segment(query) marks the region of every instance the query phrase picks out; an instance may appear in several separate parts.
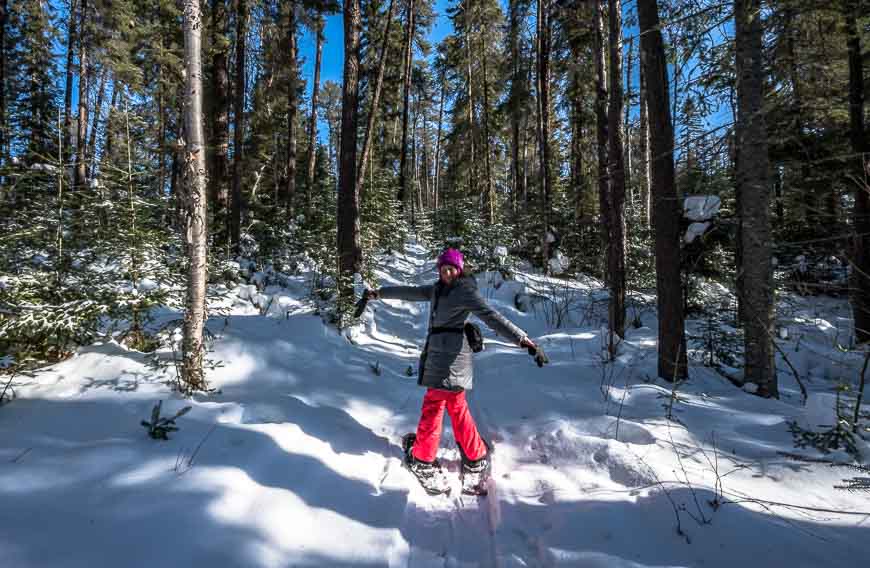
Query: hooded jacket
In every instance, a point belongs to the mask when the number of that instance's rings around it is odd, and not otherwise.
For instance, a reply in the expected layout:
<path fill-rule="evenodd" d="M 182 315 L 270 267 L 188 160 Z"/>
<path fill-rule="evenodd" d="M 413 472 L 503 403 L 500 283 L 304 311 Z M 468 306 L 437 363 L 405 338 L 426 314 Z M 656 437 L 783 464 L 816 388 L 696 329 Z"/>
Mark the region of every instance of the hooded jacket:
<path fill-rule="evenodd" d="M 396 299 L 408 301 L 429 301 L 431 306 L 426 343 L 421 356 L 417 383 L 426 387 L 455 391 L 473 388 L 473 353 L 465 334 L 461 331 L 469 315 L 474 314 L 499 335 L 519 345 L 522 340 L 527 337 L 526 333 L 488 305 L 479 292 L 476 278 L 464 274 L 450 285 L 443 284 L 440 280 L 434 284 L 416 287 L 410 286 L 396 286 L 379 288 L 380 299 Z"/>

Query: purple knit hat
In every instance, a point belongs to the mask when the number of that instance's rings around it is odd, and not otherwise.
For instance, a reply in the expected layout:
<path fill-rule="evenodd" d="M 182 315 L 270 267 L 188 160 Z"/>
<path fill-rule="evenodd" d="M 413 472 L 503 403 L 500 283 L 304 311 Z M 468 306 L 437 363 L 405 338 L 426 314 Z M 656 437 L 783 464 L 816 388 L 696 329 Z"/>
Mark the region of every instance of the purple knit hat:
<path fill-rule="evenodd" d="M 464 262 L 463 254 L 458 250 L 453 248 L 448 248 L 442 252 L 437 261 L 437 266 L 439 269 L 444 265 L 451 265 L 458 269 L 460 274 L 463 272 Z"/>

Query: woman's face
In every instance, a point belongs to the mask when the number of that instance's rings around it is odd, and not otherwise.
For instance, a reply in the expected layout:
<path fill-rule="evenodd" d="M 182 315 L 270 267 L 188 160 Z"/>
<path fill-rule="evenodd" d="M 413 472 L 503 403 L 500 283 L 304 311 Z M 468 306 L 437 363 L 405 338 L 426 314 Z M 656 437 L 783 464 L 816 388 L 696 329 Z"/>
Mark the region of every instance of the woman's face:
<path fill-rule="evenodd" d="M 447 285 L 452 284 L 459 275 L 459 270 L 455 266 L 447 264 L 443 264 L 439 269 L 439 275 L 442 282 Z"/>

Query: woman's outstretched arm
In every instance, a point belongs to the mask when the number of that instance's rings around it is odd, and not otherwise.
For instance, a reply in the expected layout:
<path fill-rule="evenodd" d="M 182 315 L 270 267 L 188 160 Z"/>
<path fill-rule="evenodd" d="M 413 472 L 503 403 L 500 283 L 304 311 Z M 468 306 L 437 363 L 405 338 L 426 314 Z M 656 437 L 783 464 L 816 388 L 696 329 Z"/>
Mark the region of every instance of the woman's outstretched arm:
<path fill-rule="evenodd" d="M 380 288 L 370 292 L 369 299 L 395 299 L 407 301 L 430 301 L 433 287 L 432 285 L 425 285 L 421 286 L 389 286 Z"/>

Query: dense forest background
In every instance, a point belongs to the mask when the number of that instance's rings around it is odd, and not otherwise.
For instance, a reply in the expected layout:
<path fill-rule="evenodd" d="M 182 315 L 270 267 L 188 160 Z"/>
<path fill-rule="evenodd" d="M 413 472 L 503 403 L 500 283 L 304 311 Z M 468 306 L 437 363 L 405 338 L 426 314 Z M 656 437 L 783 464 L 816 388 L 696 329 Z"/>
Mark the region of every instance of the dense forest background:
<path fill-rule="evenodd" d="M 136 349 L 148 350 L 160 337 L 148 324 L 155 308 L 191 309 L 190 275 L 207 257 L 194 257 L 197 207 L 206 206 L 208 295 L 266 268 L 273 277 L 311 270 L 311 294 L 324 315 L 341 327 L 351 325 L 355 273 L 369 280 L 380 255 L 416 237 L 438 250 L 453 238 L 467 252 L 474 270 L 510 272 L 522 262 L 559 277 L 594 276 L 609 289 L 610 356 L 640 312 L 658 310 L 660 377 L 674 379 L 687 375 L 687 357 L 699 343 L 709 347 L 709 364 L 743 368 L 736 380 L 757 384 L 759 395 L 777 396 L 774 341 L 785 304 L 775 302 L 777 290 L 850 295 L 856 325 L 842 346 L 849 350 L 870 337 L 867 186 L 864 86 L 868 13 L 861 0 L 818 1 L 596 0 L 455 0 L 440 8 L 431 0 L 333 1 L 221 0 L 177 2 L 173 0 L 0 0 L 0 345 L 20 367 L 63 358 L 74 347 L 111 331 Z M 323 42 L 343 42 L 342 81 L 321 80 Z M 204 172 L 191 160 L 191 123 L 203 126 Z M 686 316 L 709 322 L 705 337 L 685 337 Z M 345 34 L 339 39 L 324 36 L 326 18 L 342 19 Z M 430 31 L 446 15 L 450 32 L 433 43 Z M 310 61 L 299 55 L 302 38 L 316 38 Z M 201 76 L 190 63 L 196 33 Z M 193 189 L 198 179 L 204 183 L 204 202 Z M 683 198 L 707 196 L 686 209 Z M 205 388 L 202 372 L 189 386 Z"/>

